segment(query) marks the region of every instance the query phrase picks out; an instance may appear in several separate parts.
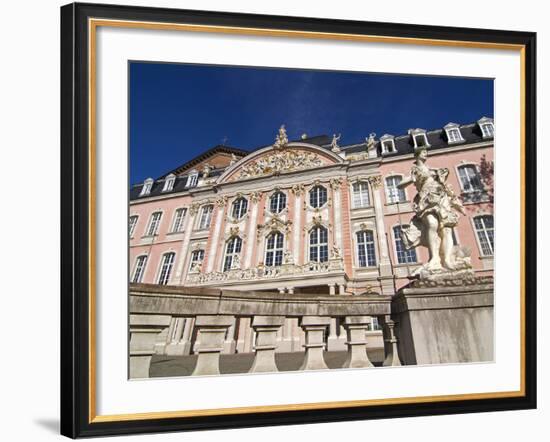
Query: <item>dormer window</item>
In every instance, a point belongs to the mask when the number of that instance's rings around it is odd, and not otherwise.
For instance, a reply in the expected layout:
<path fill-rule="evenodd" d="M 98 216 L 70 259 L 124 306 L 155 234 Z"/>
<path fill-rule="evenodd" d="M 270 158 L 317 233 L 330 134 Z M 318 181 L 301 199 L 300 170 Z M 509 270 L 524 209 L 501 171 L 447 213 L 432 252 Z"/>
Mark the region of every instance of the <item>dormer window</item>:
<path fill-rule="evenodd" d="M 427 134 L 425 130 L 424 129 L 420 129 L 416 128 L 418 129 L 413 129 L 409 130 L 409 133 L 412 137 L 414 144 L 415 149 L 422 147 L 429 147 L 430 145 L 428 141 Z"/>
<path fill-rule="evenodd" d="M 454 144 L 459 143 L 464 141 L 460 130 L 460 126 L 458 124 L 454 123 L 448 123 L 444 128 L 444 129 L 446 133 L 448 144 Z"/>
<path fill-rule="evenodd" d="M 144 182 L 143 186 L 140 193 L 140 196 L 145 196 L 150 194 L 151 192 L 154 181 L 152 178 L 147 178 Z"/>
<path fill-rule="evenodd" d="M 386 134 L 381 137 L 380 136 L 381 147 L 381 151 L 382 155 L 397 152 L 397 150 L 395 146 L 395 143 L 394 136 L 387 134 Z"/>
<path fill-rule="evenodd" d="M 188 176 L 186 184 L 187 189 L 188 188 L 196 187 L 198 183 L 198 172 L 194 171 Z"/>
<path fill-rule="evenodd" d="M 477 121 L 482 134 L 483 139 L 484 138 L 493 138 L 494 136 L 494 126 L 493 119 L 487 118 L 488 117 L 484 117 Z"/>
<path fill-rule="evenodd" d="M 165 179 L 164 186 L 162 190 L 164 192 L 172 191 L 174 187 L 176 176 L 173 174 L 169 174 Z"/>

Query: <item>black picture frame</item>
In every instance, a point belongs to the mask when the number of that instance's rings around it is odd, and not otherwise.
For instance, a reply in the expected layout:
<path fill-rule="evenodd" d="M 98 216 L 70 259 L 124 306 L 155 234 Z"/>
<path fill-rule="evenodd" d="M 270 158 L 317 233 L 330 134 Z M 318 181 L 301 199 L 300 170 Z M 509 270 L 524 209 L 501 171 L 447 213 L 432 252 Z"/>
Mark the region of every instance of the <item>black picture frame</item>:
<path fill-rule="evenodd" d="M 525 247 L 524 262 L 524 392 L 523 396 L 417 403 L 267 412 L 190 417 L 172 417 L 130 420 L 95 421 L 91 410 L 94 406 L 89 390 L 94 387 L 90 377 L 90 302 L 90 257 L 93 252 L 88 233 L 90 225 L 90 161 L 88 149 L 89 132 L 89 85 L 88 81 L 89 35 L 88 18 L 98 18 L 167 23 L 179 23 L 264 29 L 276 29 L 322 33 L 338 33 L 420 39 L 519 45 L 523 47 L 524 65 L 524 142 L 525 148 L 524 169 L 524 244 L 536 244 L 536 33 L 524 32 L 336 20 L 138 7 L 72 3 L 61 8 L 61 434 L 72 438 L 123 434 L 229 428 L 433 415 L 536 408 L 536 247 Z"/>

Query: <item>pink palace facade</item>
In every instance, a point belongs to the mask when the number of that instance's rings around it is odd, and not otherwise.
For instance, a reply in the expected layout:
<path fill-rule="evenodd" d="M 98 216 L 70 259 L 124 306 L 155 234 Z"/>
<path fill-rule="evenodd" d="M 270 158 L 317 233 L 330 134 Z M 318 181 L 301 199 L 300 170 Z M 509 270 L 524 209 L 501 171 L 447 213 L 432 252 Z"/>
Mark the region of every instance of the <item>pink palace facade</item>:
<path fill-rule="evenodd" d="M 405 135 L 384 135 L 377 139 L 373 133 L 361 143 L 340 146 L 336 137 L 302 135 L 301 140 L 289 141 L 281 129 L 274 144 L 248 151 L 226 146 L 216 146 L 155 180 L 151 178 L 131 187 L 129 208 L 130 282 L 289 293 L 332 294 L 338 296 L 371 293 L 391 295 L 408 282 L 407 276 L 427 260 L 427 250 L 405 250 L 399 230 L 411 220 L 415 189 L 411 186 L 402 191 L 396 185 L 409 173 L 416 148 L 427 147 L 429 167 L 446 167 L 450 171 L 448 181 L 463 202 L 467 213 L 454 230 L 455 243 L 469 247 L 474 270 L 480 275 L 491 275 L 493 267 L 493 192 L 492 173 L 494 138 L 494 120 L 484 117 L 474 123 L 462 124 L 450 123 L 436 130 L 412 129 Z M 159 353 L 188 354 L 193 351 L 193 319 L 183 317 L 171 324 Z M 241 318 L 229 329 L 225 352 L 252 352 L 252 332 L 246 318 Z M 302 351 L 303 334 L 295 319 L 287 318 L 281 332 L 279 351 Z M 334 320 L 327 335 L 328 349 L 345 349 L 344 332 Z M 373 336 L 379 327 L 373 318 Z"/>

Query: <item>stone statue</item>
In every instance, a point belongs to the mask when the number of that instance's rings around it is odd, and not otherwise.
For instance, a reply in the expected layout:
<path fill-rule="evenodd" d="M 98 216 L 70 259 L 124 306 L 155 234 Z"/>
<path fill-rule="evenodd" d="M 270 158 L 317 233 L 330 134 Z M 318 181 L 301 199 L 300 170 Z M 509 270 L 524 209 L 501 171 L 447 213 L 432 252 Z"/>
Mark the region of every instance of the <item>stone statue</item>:
<path fill-rule="evenodd" d="M 289 143 L 284 123 L 279 129 L 278 133 L 276 137 L 275 142 L 273 145 L 274 148 L 283 148 Z"/>
<path fill-rule="evenodd" d="M 331 151 L 334 152 L 340 152 L 340 148 L 338 144 L 339 139 L 340 141 L 341 135 L 339 133 L 337 137 L 336 134 L 333 134 L 333 137 L 331 143 Z"/>
<path fill-rule="evenodd" d="M 292 265 L 294 264 L 294 259 L 292 254 L 288 249 L 284 251 L 283 263 L 285 264 Z"/>
<path fill-rule="evenodd" d="M 415 185 L 417 192 L 413 202 L 413 209 L 415 213 L 408 227 L 402 229 L 403 241 L 407 250 L 421 245 L 427 247 L 429 252 L 429 261 L 412 274 L 421 278 L 427 278 L 434 274 L 450 273 L 461 270 L 471 270 L 470 258 L 465 248 L 453 246 L 453 239 L 452 230 L 458 223 L 459 214 L 466 214 L 463 205 L 446 181 L 449 173 L 447 168 L 432 169 L 426 165 L 427 151 L 424 147 L 415 151 L 415 162 L 411 169 L 410 176 L 401 181 L 398 187 L 404 188 L 411 184 Z"/>
<path fill-rule="evenodd" d="M 231 156 L 230 165 L 231 165 L 235 164 L 238 160 L 237 155 L 236 157 L 235 153 L 232 153 Z"/>
<path fill-rule="evenodd" d="M 367 151 L 368 151 L 374 148 L 376 140 L 375 142 L 376 133 L 370 133 L 368 138 L 366 139 Z"/>

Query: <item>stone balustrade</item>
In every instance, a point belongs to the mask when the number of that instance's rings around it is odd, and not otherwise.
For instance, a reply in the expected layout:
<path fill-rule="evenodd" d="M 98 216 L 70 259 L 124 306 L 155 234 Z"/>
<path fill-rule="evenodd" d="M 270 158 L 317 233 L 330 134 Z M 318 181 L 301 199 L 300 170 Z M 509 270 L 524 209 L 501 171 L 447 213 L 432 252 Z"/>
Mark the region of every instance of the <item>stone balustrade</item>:
<path fill-rule="evenodd" d="M 367 336 L 372 316 L 385 326 L 385 365 L 400 365 L 393 322 L 390 317 L 392 297 L 376 294 L 347 296 L 229 291 L 225 290 L 141 284 L 130 284 L 130 378 L 147 377 L 152 356 L 155 352 L 155 346 L 159 339 L 166 339 L 171 328 L 167 325 L 176 317 L 185 317 L 194 320 L 195 339 L 194 352 L 198 355 L 196 365 L 192 375 L 214 375 L 220 373 L 220 358 L 229 329 L 234 326 L 236 318 L 251 318 L 250 325 L 254 332 L 254 341 L 252 350 L 255 354 L 250 372 L 278 372 L 275 356 L 275 352 L 280 342 L 277 337 L 288 318 L 296 318 L 305 335 L 304 344 L 305 355 L 301 370 L 311 370 L 328 369 L 323 356 L 326 346 L 325 340 L 332 318 L 339 318 L 346 332 L 347 359 L 342 368 L 364 368 L 373 366 L 367 354 Z M 177 322 L 173 332 L 186 330 L 187 326 Z M 148 325 L 147 329 L 142 328 L 144 323 Z"/>
<path fill-rule="evenodd" d="M 197 267 L 188 273 L 187 280 L 187 284 L 194 285 L 206 284 L 216 282 L 216 283 L 229 281 L 271 279 L 296 276 L 302 276 L 310 274 L 322 274 L 337 271 L 343 271 L 343 262 L 342 258 L 332 258 L 326 262 L 312 262 L 301 265 L 287 264 L 272 267 L 260 266 L 247 269 L 233 269 L 223 272 L 215 272 L 201 273 Z"/>

